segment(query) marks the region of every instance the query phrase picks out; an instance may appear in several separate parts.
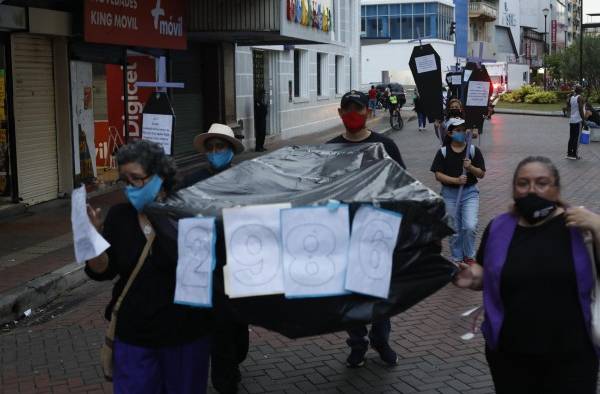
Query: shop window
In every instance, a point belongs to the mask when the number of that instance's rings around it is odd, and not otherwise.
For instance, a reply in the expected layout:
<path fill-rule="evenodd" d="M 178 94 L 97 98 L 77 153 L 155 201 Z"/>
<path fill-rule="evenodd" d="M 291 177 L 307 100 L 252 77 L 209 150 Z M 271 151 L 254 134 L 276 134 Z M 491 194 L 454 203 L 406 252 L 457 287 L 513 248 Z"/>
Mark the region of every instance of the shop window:
<path fill-rule="evenodd" d="M 389 37 L 389 30 L 388 25 L 389 17 L 387 16 L 382 16 L 378 17 L 378 37 Z"/>
<path fill-rule="evenodd" d="M 296 49 L 294 51 L 294 97 L 308 97 L 308 80 L 307 76 L 308 72 L 308 51 L 304 50 Z"/>
<path fill-rule="evenodd" d="M 402 16 L 401 19 L 401 29 L 402 33 L 401 38 L 404 39 L 411 39 L 413 38 L 412 33 L 412 16 Z"/>
<path fill-rule="evenodd" d="M 335 56 L 335 88 L 336 94 L 340 95 L 345 93 L 344 88 L 344 80 L 343 76 L 344 72 L 344 56 Z"/>
<path fill-rule="evenodd" d="M 328 55 L 325 53 L 317 53 L 317 96 L 329 96 L 328 85 L 327 83 L 328 79 Z"/>
<path fill-rule="evenodd" d="M 377 37 L 377 18 L 375 17 L 370 17 L 366 19 L 366 36 L 370 38 L 374 38 Z"/>
<path fill-rule="evenodd" d="M 400 39 L 401 37 L 401 32 L 400 27 L 401 29 L 400 17 L 390 17 L 390 37 L 393 39 Z"/>

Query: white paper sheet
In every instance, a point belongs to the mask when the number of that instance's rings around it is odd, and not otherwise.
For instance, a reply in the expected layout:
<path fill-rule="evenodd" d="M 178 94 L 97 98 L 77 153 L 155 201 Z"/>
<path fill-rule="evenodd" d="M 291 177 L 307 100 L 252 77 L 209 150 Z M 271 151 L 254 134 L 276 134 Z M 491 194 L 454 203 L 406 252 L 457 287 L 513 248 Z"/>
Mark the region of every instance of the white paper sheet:
<path fill-rule="evenodd" d="M 482 81 L 470 81 L 468 84 L 467 98 L 466 102 L 466 106 L 474 106 L 487 107 L 489 98 L 489 91 L 490 83 Z"/>
<path fill-rule="evenodd" d="M 281 262 L 281 236 L 280 215 L 281 209 L 291 208 L 289 204 L 275 204 L 223 209 L 223 216 L 227 255 L 227 262 L 225 274 L 226 293 L 232 298 L 278 294 L 284 293 L 283 280 L 283 272 Z"/>
<path fill-rule="evenodd" d="M 173 127 L 173 116 L 165 114 L 153 114 L 143 113 L 142 120 L 142 139 L 158 143 L 163 147 L 165 154 L 171 155 L 171 146 Z"/>
<path fill-rule="evenodd" d="M 464 82 L 469 81 L 470 77 L 472 74 L 472 70 L 464 70 L 463 77 Z"/>
<path fill-rule="evenodd" d="M 282 210 L 281 215 L 282 237 L 284 245 L 283 261 L 284 269 L 284 281 L 286 297 L 318 297 L 345 294 L 344 286 L 347 267 L 347 254 L 349 242 L 349 213 L 347 205 L 341 204 L 335 210 L 327 207 L 317 207 L 297 208 Z"/>
<path fill-rule="evenodd" d="M 358 210 L 354 218 L 352 226 L 352 232 L 349 251 L 349 262 L 345 288 L 350 291 L 382 298 L 388 298 L 393 260 L 393 253 L 396 243 L 402 219 L 402 215 L 395 212 L 379 209 L 365 205 Z"/>
<path fill-rule="evenodd" d="M 98 232 L 89 219 L 87 212 L 86 194 L 85 185 L 73 190 L 71 198 L 71 217 L 75 254 L 77 263 L 83 263 L 102 254 L 110 245 Z"/>
<path fill-rule="evenodd" d="M 434 71 L 438 70 L 437 66 L 435 56 L 434 54 L 430 54 L 425 56 L 415 57 L 415 62 L 418 74 Z"/>
<path fill-rule="evenodd" d="M 461 85 L 462 83 L 462 76 L 460 75 L 452 75 L 451 77 L 451 81 L 452 85 Z"/>
<path fill-rule="evenodd" d="M 202 307 L 212 307 L 212 302 L 213 272 L 215 265 L 215 244 L 216 240 L 215 227 L 215 219 L 210 217 L 180 219 L 178 225 L 178 258 L 176 274 L 176 285 L 174 303 Z"/>

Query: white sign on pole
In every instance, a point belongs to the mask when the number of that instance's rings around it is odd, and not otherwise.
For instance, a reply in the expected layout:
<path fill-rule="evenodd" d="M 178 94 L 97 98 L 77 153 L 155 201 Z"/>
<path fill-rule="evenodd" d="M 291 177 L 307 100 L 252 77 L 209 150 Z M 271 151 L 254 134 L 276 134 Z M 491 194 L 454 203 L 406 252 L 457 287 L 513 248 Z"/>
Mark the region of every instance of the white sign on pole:
<path fill-rule="evenodd" d="M 456 86 L 457 85 L 461 85 L 462 83 L 462 76 L 460 75 L 452 75 L 451 78 L 451 84 Z"/>
<path fill-rule="evenodd" d="M 283 260 L 285 293 L 286 297 L 317 297 L 346 294 L 344 287 L 347 267 L 347 256 L 349 241 L 349 211 L 347 205 L 342 204 L 336 208 L 324 207 L 313 207 L 285 209 L 281 211 L 281 217 L 282 239 L 284 247 Z"/>
<path fill-rule="evenodd" d="M 434 54 L 430 54 L 425 56 L 415 57 L 415 61 L 417 72 L 419 74 L 438 70 L 437 66 L 435 56 Z"/>
<path fill-rule="evenodd" d="M 278 294 L 284 293 L 283 272 L 281 265 L 281 234 L 280 215 L 282 209 L 291 208 L 291 203 L 240 207 L 223 209 L 223 217 L 227 256 L 227 263 L 224 270 L 225 290 L 227 295 L 231 298 Z"/>
<path fill-rule="evenodd" d="M 352 232 L 348 257 L 348 269 L 345 288 L 350 291 L 382 298 L 388 298 L 392 270 L 393 254 L 401 223 L 402 216 L 398 213 L 369 206 L 362 206 L 355 215 L 352 226 Z"/>
<path fill-rule="evenodd" d="M 215 247 L 216 239 L 214 218 L 190 218 L 178 220 L 178 257 L 176 275 L 175 303 L 200 307 L 212 307 L 213 271 L 215 266 Z"/>
<path fill-rule="evenodd" d="M 163 147 L 165 154 L 171 155 L 171 146 L 173 127 L 173 115 L 167 114 L 155 114 L 143 113 L 142 130 L 142 139 L 158 143 Z"/>
<path fill-rule="evenodd" d="M 466 106 L 472 106 L 487 107 L 489 98 L 489 91 L 490 83 L 483 81 L 469 81 L 467 95 Z"/>

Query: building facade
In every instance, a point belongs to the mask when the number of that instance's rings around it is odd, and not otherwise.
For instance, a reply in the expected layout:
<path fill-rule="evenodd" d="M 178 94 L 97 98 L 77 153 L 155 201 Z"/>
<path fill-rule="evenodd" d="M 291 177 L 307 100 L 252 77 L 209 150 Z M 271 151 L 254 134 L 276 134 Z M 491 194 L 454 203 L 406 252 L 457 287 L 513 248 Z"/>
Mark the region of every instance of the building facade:
<path fill-rule="evenodd" d="M 413 47 L 419 43 L 414 41 L 422 38 L 424 42 L 432 44 L 440 56 L 442 64 L 442 71 L 445 72 L 457 62 L 454 37 L 450 35 L 450 25 L 455 19 L 454 2 L 446 0 L 431 0 L 418 2 L 403 0 L 363 0 L 361 8 L 361 35 L 362 39 L 361 68 L 362 73 L 361 82 L 363 87 L 373 83 L 380 83 L 389 77 L 389 82 L 397 82 L 407 85 L 415 85 L 408 64 Z M 466 47 L 466 35 L 465 43 L 460 44 Z M 457 25 L 457 31 L 462 28 Z"/>
<path fill-rule="evenodd" d="M 328 10 L 328 28 L 318 27 L 319 22 L 298 19 L 289 13 L 282 22 L 288 29 L 292 29 L 307 38 L 311 38 L 315 44 L 276 45 L 237 45 L 235 59 L 236 81 L 236 113 L 247 145 L 252 148 L 255 142 L 253 102 L 264 92 L 264 100 L 268 103 L 267 120 L 267 136 L 272 139 L 285 139 L 319 131 L 339 125 L 339 117 L 337 113 L 341 96 L 351 89 L 359 87 L 360 63 L 360 36 L 357 27 L 360 22 L 360 5 L 358 0 L 322 1 L 313 2 L 312 9 L 316 8 L 315 19 L 322 20 L 317 14 L 319 8 Z M 308 2 L 298 2 L 300 6 L 300 16 L 304 12 L 303 8 L 308 6 Z"/>

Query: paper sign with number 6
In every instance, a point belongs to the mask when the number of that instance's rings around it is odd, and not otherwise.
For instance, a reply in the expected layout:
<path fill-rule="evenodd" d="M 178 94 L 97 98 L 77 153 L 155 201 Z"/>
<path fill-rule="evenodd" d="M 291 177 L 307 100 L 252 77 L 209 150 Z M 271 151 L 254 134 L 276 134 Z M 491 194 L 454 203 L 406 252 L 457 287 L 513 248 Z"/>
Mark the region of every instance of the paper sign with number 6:
<path fill-rule="evenodd" d="M 232 298 L 278 294 L 284 293 L 283 274 L 281 266 L 280 213 L 281 208 L 289 208 L 291 204 L 271 204 L 223 209 L 224 230 L 226 242 L 227 264 L 224 271 L 225 289 L 227 294 Z"/>
<path fill-rule="evenodd" d="M 401 214 L 364 205 L 358 210 L 354 218 L 352 226 L 352 234 L 350 244 L 348 273 L 346 279 L 346 290 L 383 298 L 388 298 L 393 260 L 393 253 L 397 240 L 402 218 Z"/>
<path fill-rule="evenodd" d="M 344 285 L 347 262 L 347 251 L 349 240 L 349 214 L 347 205 L 342 204 L 335 209 L 331 209 L 327 207 L 315 207 L 286 209 L 281 211 L 282 238 L 284 247 L 283 257 L 285 292 L 286 297 L 315 297 L 345 294 Z"/>

